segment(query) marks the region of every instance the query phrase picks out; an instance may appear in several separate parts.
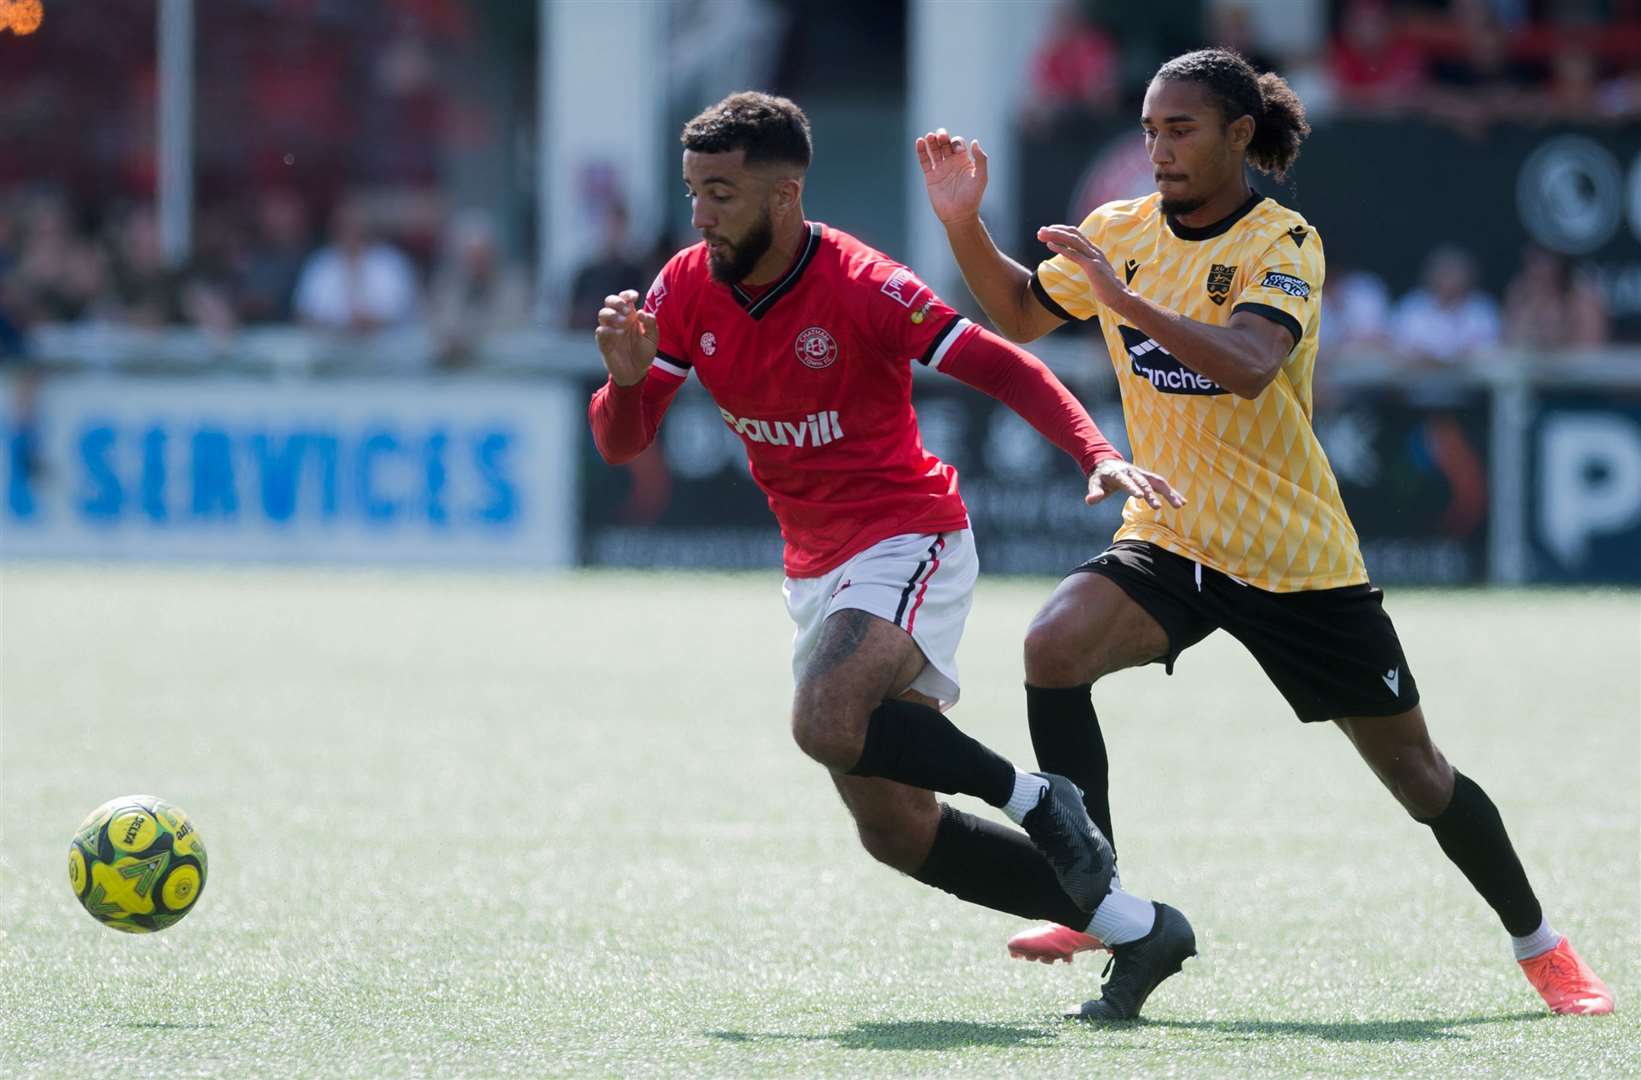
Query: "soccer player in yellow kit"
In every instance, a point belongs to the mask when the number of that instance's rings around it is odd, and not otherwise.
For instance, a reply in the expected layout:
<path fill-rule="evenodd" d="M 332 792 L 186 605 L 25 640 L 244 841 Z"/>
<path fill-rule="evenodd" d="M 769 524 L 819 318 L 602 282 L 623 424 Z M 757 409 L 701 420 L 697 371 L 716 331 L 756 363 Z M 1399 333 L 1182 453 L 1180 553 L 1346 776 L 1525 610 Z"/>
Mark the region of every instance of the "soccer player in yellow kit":
<path fill-rule="evenodd" d="M 982 146 L 940 130 L 916 140 L 928 193 L 969 287 L 1001 332 L 1018 342 L 1032 341 L 1069 320 L 1096 319 L 1115 366 L 1134 457 L 1175 479 L 1190 501 L 1178 508 L 1129 499 L 1113 545 L 1065 578 L 1035 618 L 1025 642 L 1028 720 L 1041 768 L 1068 776 L 1083 789 L 1090 818 L 1112 840 L 1106 748 L 1091 702 L 1092 683 L 1112 672 L 1156 661 L 1171 671 L 1181 652 L 1221 627 L 1245 645 L 1303 722 L 1334 721 L 1411 817 L 1431 828 L 1439 845 L 1502 920 L 1527 978 L 1556 1013 L 1610 1013 L 1613 995 L 1544 916 L 1494 804 L 1476 783 L 1453 768 L 1430 739 L 1414 680 L 1378 589 L 1371 584 L 1334 476 L 1310 422 L 1325 263 L 1321 238 L 1299 214 L 1250 189 L 1246 165 L 1283 178 L 1309 131 L 1301 101 L 1278 75 L 1257 73 L 1236 53 L 1210 48 L 1176 57 L 1159 68 L 1146 93 L 1140 121 L 1158 188 L 1151 196 L 1101 205 L 1078 226 L 1053 225 L 1037 232 L 1053 255 L 1032 272 L 999 252 L 978 216 L 988 165 Z M 1010 951 L 1050 963 L 1086 949 L 1110 949 L 1115 968 L 1101 995 L 1073 1014 L 1089 1020 L 1132 1019 L 1153 989 L 1190 955 L 1191 927 L 1173 908 L 1102 903 L 1086 932 L 1054 925 L 1015 936 Z"/>

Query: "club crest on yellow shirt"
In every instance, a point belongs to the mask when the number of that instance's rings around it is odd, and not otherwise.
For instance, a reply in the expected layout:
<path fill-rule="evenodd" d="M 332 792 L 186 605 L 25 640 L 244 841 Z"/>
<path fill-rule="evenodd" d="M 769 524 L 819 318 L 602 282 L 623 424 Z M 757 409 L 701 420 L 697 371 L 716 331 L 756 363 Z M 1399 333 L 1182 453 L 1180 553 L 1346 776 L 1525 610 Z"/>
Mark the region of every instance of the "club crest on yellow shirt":
<path fill-rule="evenodd" d="M 1217 305 L 1223 305 L 1227 298 L 1237 269 L 1237 265 L 1226 265 L 1214 263 L 1208 273 L 1205 287 L 1211 301 Z"/>

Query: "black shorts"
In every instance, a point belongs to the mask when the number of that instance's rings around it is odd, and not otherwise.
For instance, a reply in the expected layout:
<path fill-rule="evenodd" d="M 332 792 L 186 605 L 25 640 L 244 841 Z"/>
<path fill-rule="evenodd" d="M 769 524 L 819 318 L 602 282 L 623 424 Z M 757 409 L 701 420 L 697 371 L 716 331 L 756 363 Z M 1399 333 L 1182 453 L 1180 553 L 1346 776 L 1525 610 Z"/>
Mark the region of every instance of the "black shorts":
<path fill-rule="evenodd" d="M 1178 655 L 1220 627 L 1243 643 L 1303 722 L 1400 714 L 1417 706 L 1420 695 L 1392 623 L 1382 606 L 1382 591 L 1368 583 L 1334 589 L 1279 593 L 1258 589 L 1148 542 L 1123 539 L 1073 571 L 1099 574 L 1114 582 L 1161 625 L 1168 638 L 1168 654 L 1157 659 L 1171 674 Z"/>

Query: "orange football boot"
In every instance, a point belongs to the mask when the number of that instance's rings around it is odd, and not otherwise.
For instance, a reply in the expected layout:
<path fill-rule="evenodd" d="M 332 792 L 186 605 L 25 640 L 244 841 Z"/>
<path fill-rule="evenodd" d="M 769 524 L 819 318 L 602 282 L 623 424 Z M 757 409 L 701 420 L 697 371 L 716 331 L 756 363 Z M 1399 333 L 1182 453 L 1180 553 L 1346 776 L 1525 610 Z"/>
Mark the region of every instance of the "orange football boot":
<path fill-rule="evenodd" d="M 1614 998 L 1612 992 L 1581 958 L 1564 935 L 1552 950 L 1519 962 L 1524 974 L 1555 1014 L 1605 1015 L 1614 1011 Z"/>
<path fill-rule="evenodd" d="M 1014 958 L 1038 961 L 1047 964 L 1062 960 L 1069 964 L 1077 952 L 1106 949 L 1104 943 L 1097 937 L 1057 924 L 1049 924 L 1016 934 L 1007 943 L 1009 953 Z"/>

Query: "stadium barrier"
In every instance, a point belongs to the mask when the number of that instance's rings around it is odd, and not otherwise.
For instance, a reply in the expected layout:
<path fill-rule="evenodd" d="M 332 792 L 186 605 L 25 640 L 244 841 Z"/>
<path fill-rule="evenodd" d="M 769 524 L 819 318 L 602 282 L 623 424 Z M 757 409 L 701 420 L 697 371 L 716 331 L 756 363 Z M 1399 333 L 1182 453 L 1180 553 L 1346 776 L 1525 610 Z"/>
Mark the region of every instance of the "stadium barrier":
<path fill-rule="evenodd" d="M 584 421 L 585 402 L 602 377 L 595 353 L 583 336 L 517 335 L 493 343 L 477 372 L 436 376 L 398 351 L 400 374 L 366 374 L 388 349 L 351 351 L 280 329 L 249 338 L 244 352 L 202 358 L 193 335 L 141 335 L 141 350 L 109 349 L 109 334 L 77 346 L 71 330 L 45 335 L 32 373 L 2 384 L 5 500 L 0 507 L 0 555 L 638 567 L 773 568 L 781 543 L 735 435 L 694 380 L 677 397 L 655 449 L 614 470 L 598 459 Z M 1323 367 L 1315 419 L 1376 579 L 1388 583 L 1641 583 L 1641 356 L 1633 349 L 1577 356 L 1499 354 L 1463 373 L 1415 372 L 1369 356 Z M 1077 468 L 1005 407 L 946 378 L 918 369 L 915 398 L 927 445 L 959 468 L 984 564 L 991 572 L 1057 574 L 1099 550 L 1119 522 L 1118 506 L 1084 507 Z M 1074 338 L 1034 345 L 1088 403 L 1102 429 L 1127 450 L 1109 365 Z M 277 355 L 327 357 L 323 364 L 279 363 Z"/>

